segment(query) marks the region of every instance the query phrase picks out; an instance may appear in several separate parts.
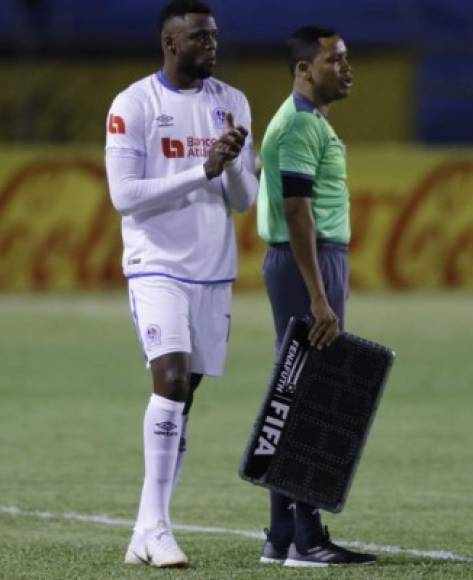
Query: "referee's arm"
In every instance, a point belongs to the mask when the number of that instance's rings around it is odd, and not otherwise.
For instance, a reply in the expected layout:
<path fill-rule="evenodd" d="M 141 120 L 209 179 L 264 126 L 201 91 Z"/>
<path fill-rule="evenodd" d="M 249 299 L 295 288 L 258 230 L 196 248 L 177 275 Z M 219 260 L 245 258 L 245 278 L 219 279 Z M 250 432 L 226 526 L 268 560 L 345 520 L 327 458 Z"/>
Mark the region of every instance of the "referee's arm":
<path fill-rule="evenodd" d="M 310 180 L 291 176 L 283 175 L 283 206 L 289 233 L 289 238 L 291 249 L 308 291 L 311 303 L 311 313 L 314 318 L 314 323 L 309 332 L 309 340 L 313 346 L 320 349 L 330 345 L 339 334 L 339 329 L 337 317 L 328 304 L 323 281 L 318 263 L 316 240 L 316 225 L 313 217 L 311 204 L 312 184 Z"/>

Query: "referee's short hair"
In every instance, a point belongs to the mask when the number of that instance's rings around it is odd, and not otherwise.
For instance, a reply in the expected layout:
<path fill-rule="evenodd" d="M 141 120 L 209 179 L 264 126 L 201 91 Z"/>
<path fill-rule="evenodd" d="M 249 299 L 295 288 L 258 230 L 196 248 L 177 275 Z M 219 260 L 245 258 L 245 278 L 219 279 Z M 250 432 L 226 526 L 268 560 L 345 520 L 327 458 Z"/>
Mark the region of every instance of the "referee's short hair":
<path fill-rule="evenodd" d="M 288 62 L 291 74 L 294 78 L 297 63 L 301 61 L 311 61 L 317 53 L 320 47 L 319 38 L 328 38 L 337 35 L 336 31 L 332 29 L 312 26 L 306 26 L 298 29 L 290 36 L 287 42 L 288 56 Z"/>
<path fill-rule="evenodd" d="M 183 16 L 189 13 L 196 13 L 210 15 L 212 14 L 210 7 L 204 2 L 200 0 L 172 0 L 166 4 L 162 10 L 158 22 L 158 30 L 160 35 L 166 22 L 170 19 L 177 16 Z"/>

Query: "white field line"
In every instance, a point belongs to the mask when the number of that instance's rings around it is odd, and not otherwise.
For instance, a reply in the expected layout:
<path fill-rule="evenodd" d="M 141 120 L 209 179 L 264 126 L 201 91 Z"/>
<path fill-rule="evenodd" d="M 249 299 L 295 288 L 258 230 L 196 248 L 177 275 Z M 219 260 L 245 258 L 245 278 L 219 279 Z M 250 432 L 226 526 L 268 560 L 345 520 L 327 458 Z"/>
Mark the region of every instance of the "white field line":
<path fill-rule="evenodd" d="M 101 524 L 111 526 L 121 526 L 132 527 L 134 521 L 121 518 L 114 518 L 104 514 L 86 515 L 73 512 L 57 513 L 38 511 L 25 511 L 13 506 L 0 506 L 0 514 L 13 516 L 30 517 L 45 519 L 59 519 Z M 350 547 L 382 553 L 405 555 L 436 560 L 444 560 L 458 562 L 473 563 L 473 556 L 458 555 L 448 551 L 440 550 L 425 551 L 414 549 L 401 548 L 396 546 L 382 545 L 353 541 L 337 540 L 337 543 Z M 263 540 L 265 536 L 262 532 L 216 527 L 204 527 L 192 525 L 174 524 L 172 528 L 176 530 L 194 533 L 236 535 L 251 539 Z"/>

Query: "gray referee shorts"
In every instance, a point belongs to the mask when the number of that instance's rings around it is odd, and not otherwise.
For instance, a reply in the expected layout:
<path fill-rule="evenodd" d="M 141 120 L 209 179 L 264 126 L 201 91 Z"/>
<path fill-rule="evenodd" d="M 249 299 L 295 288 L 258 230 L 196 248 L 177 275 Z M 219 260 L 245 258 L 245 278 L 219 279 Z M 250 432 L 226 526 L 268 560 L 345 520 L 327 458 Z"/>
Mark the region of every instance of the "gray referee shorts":
<path fill-rule="evenodd" d="M 304 282 L 293 256 L 289 243 L 269 244 L 264 260 L 263 269 L 264 282 L 271 304 L 277 339 L 277 349 L 282 341 L 290 316 L 302 317 L 310 314 L 310 299 Z M 339 320 L 340 329 L 343 330 L 345 318 L 345 304 L 348 296 L 349 282 L 348 248 L 346 244 L 317 240 L 318 261 L 329 304 Z"/>

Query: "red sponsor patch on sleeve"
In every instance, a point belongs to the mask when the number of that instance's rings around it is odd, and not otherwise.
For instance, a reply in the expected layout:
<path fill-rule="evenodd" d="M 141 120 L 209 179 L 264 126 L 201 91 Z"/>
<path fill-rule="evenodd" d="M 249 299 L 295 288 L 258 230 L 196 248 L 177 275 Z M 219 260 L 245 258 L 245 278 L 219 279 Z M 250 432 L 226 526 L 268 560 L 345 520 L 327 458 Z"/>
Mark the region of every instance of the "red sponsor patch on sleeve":
<path fill-rule="evenodd" d="M 108 124 L 108 131 L 113 134 L 126 134 L 126 128 L 124 119 L 121 116 L 110 114 Z"/>

